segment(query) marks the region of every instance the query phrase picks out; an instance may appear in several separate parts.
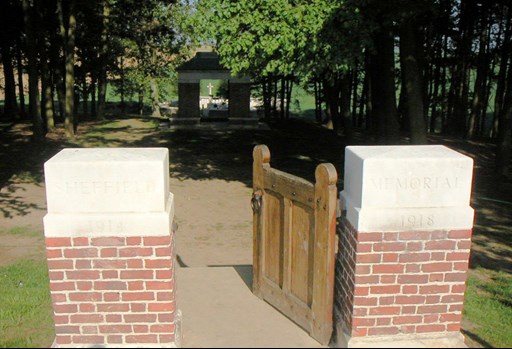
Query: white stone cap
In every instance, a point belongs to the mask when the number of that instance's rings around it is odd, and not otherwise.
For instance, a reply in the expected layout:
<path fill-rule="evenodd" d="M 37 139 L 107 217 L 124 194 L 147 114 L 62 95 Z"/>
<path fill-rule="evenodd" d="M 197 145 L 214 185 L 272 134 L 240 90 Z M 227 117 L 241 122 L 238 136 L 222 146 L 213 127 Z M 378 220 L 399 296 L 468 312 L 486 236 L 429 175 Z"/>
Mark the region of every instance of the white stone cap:
<path fill-rule="evenodd" d="M 165 211 L 169 192 L 169 152 L 167 148 L 68 148 L 59 152 L 44 164 L 48 213 L 73 213 L 140 212 L 160 212 Z"/>
<path fill-rule="evenodd" d="M 423 145 L 421 146 L 350 146 L 345 148 L 345 166 L 344 189 L 340 194 L 340 206 L 346 213 L 348 219 L 358 231 L 391 231 L 407 229 L 461 229 L 472 228 L 474 212 L 470 206 L 473 166 L 473 159 L 442 145 Z"/>
<path fill-rule="evenodd" d="M 91 237 L 114 236 L 122 237 L 131 236 L 159 236 L 171 234 L 174 217 L 174 198 L 172 193 L 169 193 L 169 198 L 165 210 L 161 212 L 107 213 L 47 213 L 43 219 L 45 237 Z"/>
<path fill-rule="evenodd" d="M 464 206 L 469 205 L 470 201 L 473 169 L 473 159 L 441 145 L 425 145 L 423 146 L 348 146 L 345 150 L 344 196 L 350 198 L 354 205 L 361 208 L 408 207 L 441 207 Z"/>

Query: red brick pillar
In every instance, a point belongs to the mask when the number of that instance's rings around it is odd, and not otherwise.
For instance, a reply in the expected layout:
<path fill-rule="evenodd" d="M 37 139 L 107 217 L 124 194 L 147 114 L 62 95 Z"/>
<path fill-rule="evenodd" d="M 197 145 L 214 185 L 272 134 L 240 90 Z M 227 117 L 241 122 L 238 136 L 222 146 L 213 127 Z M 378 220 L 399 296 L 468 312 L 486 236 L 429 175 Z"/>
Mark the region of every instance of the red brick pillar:
<path fill-rule="evenodd" d="M 339 243 L 336 272 L 335 312 L 338 344 L 343 347 L 462 347 L 465 342 L 460 330 L 471 243 L 473 212 L 469 205 L 472 175 L 472 160 L 447 148 L 438 146 L 346 147 L 345 187 L 340 200 L 344 214 L 338 227 Z"/>
<path fill-rule="evenodd" d="M 174 212 L 173 195 L 168 192 L 168 150 L 156 148 L 148 149 L 65 149 L 48 161 L 45 166 L 48 212 L 44 220 L 51 295 L 53 303 L 56 338 L 54 347 L 106 346 L 157 347 L 180 346 L 180 317 L 176 302 L 175 259 L 173 221 Z"/>

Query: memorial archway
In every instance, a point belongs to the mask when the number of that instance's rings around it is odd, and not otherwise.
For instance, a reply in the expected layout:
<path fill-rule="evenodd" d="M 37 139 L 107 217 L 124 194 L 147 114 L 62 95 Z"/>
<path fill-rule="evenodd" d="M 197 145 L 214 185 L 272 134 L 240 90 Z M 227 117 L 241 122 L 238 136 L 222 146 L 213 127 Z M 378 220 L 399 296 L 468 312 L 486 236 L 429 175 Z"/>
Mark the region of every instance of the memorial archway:
<path fill-rule="evenodd" d="M 218 55 L 213 52 L 197 52 L 194 57 L 177 68 L 178 76 L 178 118 L 201 118 L 200 101 L 200 81 L 208 79 L 213 80 L 227 80 L 229 84 L 229 118 L 246 118 L 250 117 L 250 93 L 251 83 L 249 77 L 238 77 L 231 75 L 230 71 L 220 64 Z"/>

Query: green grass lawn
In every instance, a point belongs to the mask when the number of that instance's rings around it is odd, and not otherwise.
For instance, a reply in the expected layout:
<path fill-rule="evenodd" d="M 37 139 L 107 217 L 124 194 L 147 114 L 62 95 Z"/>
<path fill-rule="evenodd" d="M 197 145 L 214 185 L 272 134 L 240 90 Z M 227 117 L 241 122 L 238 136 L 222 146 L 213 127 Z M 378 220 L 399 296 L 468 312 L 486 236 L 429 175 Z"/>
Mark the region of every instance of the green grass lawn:
<path fill-rule="evenodd" d="M 512 347 L 512 276 L 503 272 L 497 272 L 486 270 L 486 273 L 490 274 L 490 281 L 486 282 L 474 276 L 470 276 L 467 282 L 467 288 L 464 309 L 464 317 L 476 325 L 472 332 L 491 347 L 508 348 Z"/>
<path fill-rule="evenodd" d="M 16 263 L 0 268 L 0 324 L 0 348 L 18 348 L 50 347 L 54 337 L 54 325 L 52 317 L 52 309 L 46 260 L 22 260 Z"/>

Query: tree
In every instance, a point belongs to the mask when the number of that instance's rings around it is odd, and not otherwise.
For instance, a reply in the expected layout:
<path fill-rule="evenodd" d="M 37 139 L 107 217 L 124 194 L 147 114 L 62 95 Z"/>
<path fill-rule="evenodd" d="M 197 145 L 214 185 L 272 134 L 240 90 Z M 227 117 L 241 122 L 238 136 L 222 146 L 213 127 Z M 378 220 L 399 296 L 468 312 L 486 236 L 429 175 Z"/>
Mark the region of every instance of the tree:
<path fill-rule="evenodd" d="M 403 74 L 402 84 L 405 88 L 405 116 L 408 121 L 412 144 L 427 144 L 427 130 L 424 116 L 423 91 L 422 70 L 419 63 L 419 49 L 416 43 L 422 43 L 419 25 L 417 27 L 418 19 L 412 16 L 408 16 L 401 24 L 400 33 L 400 63 Z"/>
<path fill-rule="evenodd" d="M 101 3 L 102 10 L 102 14 L 100 42 L 99 62 L 98 77 L 98 107 L 97 118 L 101 120 L 105 118 L 105 112 L 107 81 L 107 69 L 108 59 L 109 41 L 108 36 L 111 8 L 110 0 L 102 0 Z"/>
<path fill-rule="evenodd" d="M 22 0 L 26 42 L 26 52 L 28 63 L 29 85 L 29 112 L 33 121 L 33 135 L 35 140 L 42 140 L 44 136 L 43 122 L 41 114 L 41 107 L 38 82 L 39 78 L 37 56 L 37 36 L 38 28 L 34 28 L 34 24 L 38 23 L 37 18 L 39 1 Z"/>
<path fill-rule="evenodd" d="M 116 36 L 123 51 L 122 55 L 130 62 L 130 68 L 121 67 L 117 68 L 123 71 L 124 80 L 132 79 L 123 86 L 134 85 L 139 95 L 139 99 L 143 100 L 145 91 L 150 91 L 149 97 L 151 104 L 153 116 L 160 116 L 160 105 L 161 86 L 165 81 L 175 78 L 175 68 L 187 54 L 191 43 L 182 32 L 186 24 L 184 23 L 190 7 L 185 4 L 179 4 L 174 1 L 152 0 L 141 2 L 133 0 L 121 0 L 116 2 L 111 12 L 112 34 Z M 127 18 L 126 13 L 132 14 Z"/>
<path fill-rule="evenodd" d="M 76 0 L 64 1 L 66 0 L 57 0 L 57 11 L 59 18 L 61 40 L 63 44 L 63 49 L 65 65 L 65 76 L 64 81 L 65 91 L 64 114 L 64 124 L 65 132 L 68 137 L 73 137 L 75 133 L 75 121 L 74 114 L 75 110 L 74 106 L 75 100 L 74 92 L 75 88 L 74 68 L 75 62 L 75 47 L 76 17 L 75 10 L 76 4 Z"/>

